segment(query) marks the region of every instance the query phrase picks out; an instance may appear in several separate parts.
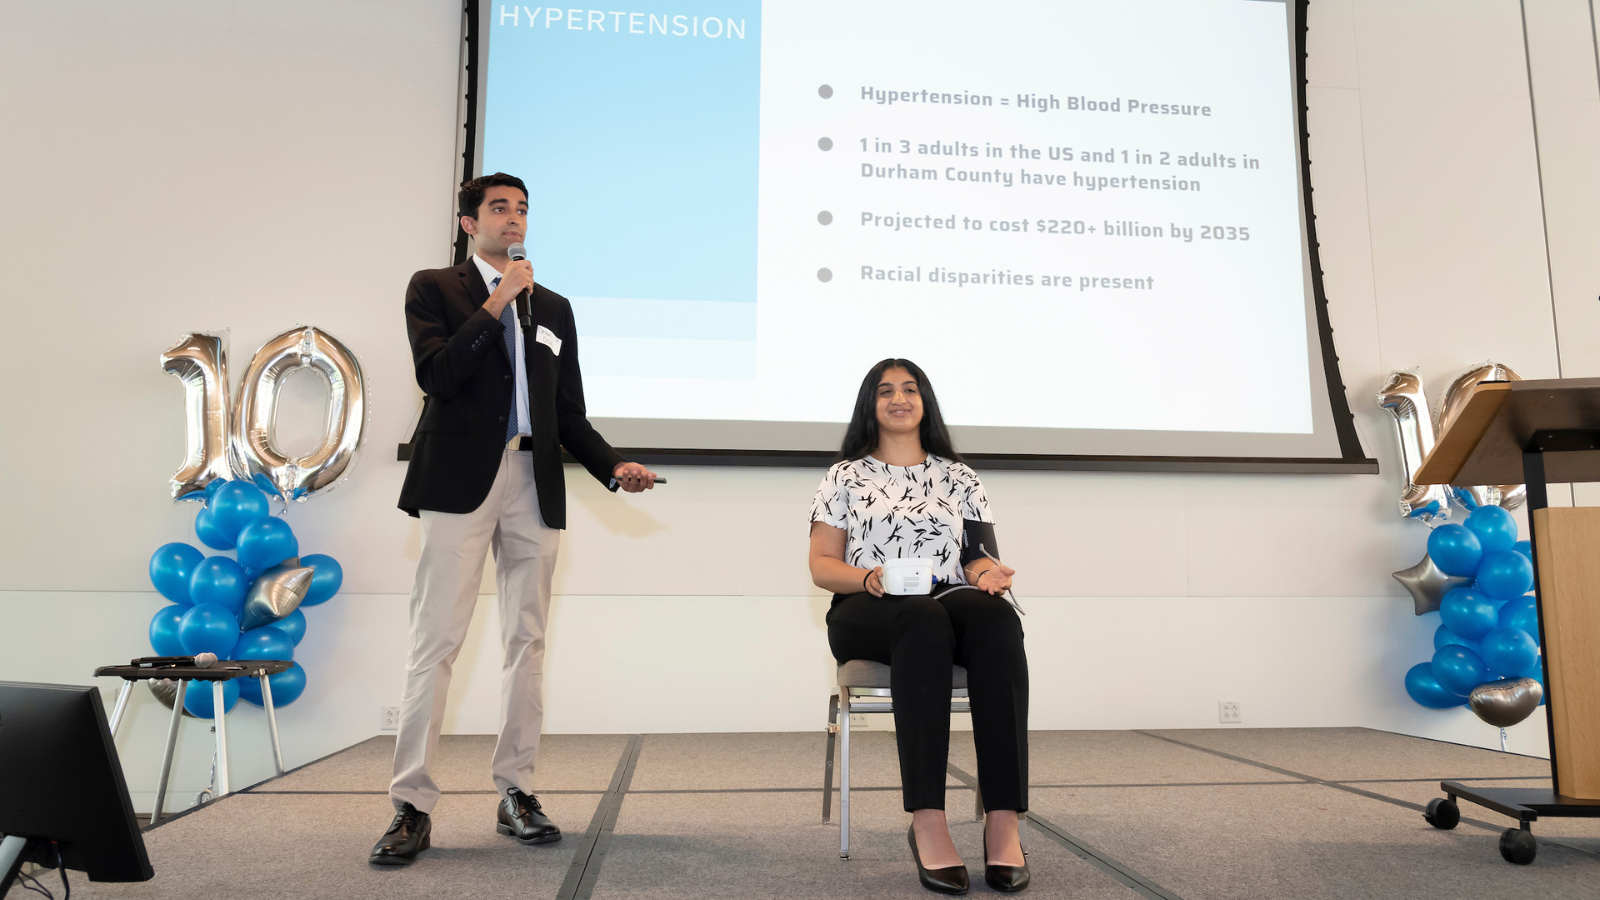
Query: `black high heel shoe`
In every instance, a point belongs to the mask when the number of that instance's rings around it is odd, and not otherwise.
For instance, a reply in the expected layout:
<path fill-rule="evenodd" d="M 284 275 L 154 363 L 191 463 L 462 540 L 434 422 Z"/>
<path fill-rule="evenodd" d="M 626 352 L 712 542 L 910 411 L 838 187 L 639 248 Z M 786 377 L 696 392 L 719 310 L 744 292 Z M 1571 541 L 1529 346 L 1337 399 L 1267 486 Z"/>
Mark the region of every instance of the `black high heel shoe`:
<path fill-rule="evenodd" d="M 993 890 L 1009 893 L 1022 891 L 1029 885 L 1031 878 L 1025 854 L 1023 866 L 996 865 L 988 862 L 987 851 L 987 835 L 985 830 L 984 838 L 985 848 L 985 882 Z M 1023 824 L 1019 821 L 1019 828 Z"/>
<path fill-rule="evenodd" d="M 914 826 L 908 828 L 908 841 L 916 864 L 921 885 L 931 891 L 955 895 L 965 895 L 970 887 L 968 871 L 965 865 L 960 865 L 932 870 L 927 869 L 922 865 L 915 837 Z"/>
<path fill-rule="evenodd" d="M 996 891 L 1009 893 L 1022 891 L 1029 885 L 1031 878 L 1026 859 L 1023 865 L 1018 867 L 989 864 L 986 860 L 985 871 L 985 881 L 988 886 Z"/>

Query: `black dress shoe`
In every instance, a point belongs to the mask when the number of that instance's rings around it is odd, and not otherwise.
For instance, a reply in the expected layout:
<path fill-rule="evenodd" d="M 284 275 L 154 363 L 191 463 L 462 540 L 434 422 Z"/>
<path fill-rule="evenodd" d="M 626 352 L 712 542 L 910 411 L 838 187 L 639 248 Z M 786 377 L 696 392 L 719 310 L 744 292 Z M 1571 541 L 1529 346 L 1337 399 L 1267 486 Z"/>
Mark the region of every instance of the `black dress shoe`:
<path fill-rule="evenodd" d="M 931 891 L 962 896 L 968 892 L 970 885 L 968 872 L 965 865 L 960 865 L 932 870 L 927 869 L 922 865 L 915 838 L 914 826 L 908 828 L 908 840 L 917 868 L 920 881 L 923 887 Z"/>
<path fill-rule="evenodd" d="M 372 849 L 368 863 L 375 865 L 398 866 L 408 865 L 413 862 L 420 851 L 429 849 L 431 845 L 431 817 L 417 809 L 407 801 L 398 811 L 388 830 Z"/>
<path fill-rule="evenodd" d="M 986 862 L 985 869 L 985 881 L 990 888 L 1000 892 L 1017 892 L 1026 888 L 1030 881 L 1030 874 L 1026 859 L 1021 867 L 991 864 Z"/>
<path fill-rule="evenodd" d="M 537 798 L 512 788 L 499 806 L 497 813 L 497 832 L 503 835 L 511 836 L 526 845 L 550 843 L 561 840 L 562 835 L 558 826 L 544 814 Z"/>

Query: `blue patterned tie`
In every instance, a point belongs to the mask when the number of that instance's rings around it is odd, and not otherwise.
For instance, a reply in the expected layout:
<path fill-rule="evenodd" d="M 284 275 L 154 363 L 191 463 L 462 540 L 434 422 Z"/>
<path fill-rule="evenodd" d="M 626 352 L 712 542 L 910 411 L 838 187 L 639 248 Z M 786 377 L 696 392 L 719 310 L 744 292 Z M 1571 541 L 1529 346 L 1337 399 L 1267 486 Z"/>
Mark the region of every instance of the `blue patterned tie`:
<path fill-rule="evenodd" d="M 512 361 L 514 374 L 517 361 L 515 331 L 517 324 L 513 304 L 507 304 L 500 316 L 500 322 L 505 326 L 503 338 L 508 359 Z M 514 387 L 511 406 L 507 420 L 507 429 L 505 437 L 508 444 L 519 432 L 516 405 L 516 392 Z M 491 294 L 498 286 L 502 278 L 496 277 L 490 285 Z"/>

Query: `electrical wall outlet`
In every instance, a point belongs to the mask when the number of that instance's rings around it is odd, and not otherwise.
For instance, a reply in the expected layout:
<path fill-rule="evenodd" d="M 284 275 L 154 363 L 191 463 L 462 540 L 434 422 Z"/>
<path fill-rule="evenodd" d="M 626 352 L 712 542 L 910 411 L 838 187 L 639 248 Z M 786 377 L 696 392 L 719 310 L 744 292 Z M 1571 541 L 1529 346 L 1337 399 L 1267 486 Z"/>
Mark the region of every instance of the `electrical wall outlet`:
<path fill-rule="evenodd" d="M 868 723 L 868 717 L 864 714 L 850 714 L 850 724 L 852 728 L 859 727 L 865 727 Z"/>
<path fill-rule="evenodd" d="M 397 731 L 399 726 L 400 710 L 399 706 L 385 706 L 381 708 L 381 730 L 386 731 Z"/>
<path fill-rule="evenodd" d="M 1223 724 L 1242 724 L 1242 717 L 1239 701 L 1219 701 L 1218 705 L 1219 711 L 1219 722 Z"/>

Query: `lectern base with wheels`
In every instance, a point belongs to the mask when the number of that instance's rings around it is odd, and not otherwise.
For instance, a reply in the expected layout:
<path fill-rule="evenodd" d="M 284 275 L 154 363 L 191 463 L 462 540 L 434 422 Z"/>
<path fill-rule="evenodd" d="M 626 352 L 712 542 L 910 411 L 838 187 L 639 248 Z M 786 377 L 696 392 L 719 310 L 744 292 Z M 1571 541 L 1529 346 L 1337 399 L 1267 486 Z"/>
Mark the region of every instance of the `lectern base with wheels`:
<path fill-rule="evenodd" d="M 1499 849 L 1506 860 L 1526 866 L 1537 854 L 1530 824 L 1541 817 L 1600 817 L 1600 508 L 1549 508 L 1546 485 L 1600 481 L 1600 378 L 1486 383 L 1479 385 L 1418 471 L 1416 483 L 1465 485 L 1526 483 L 1551 757 L 1552 788 L 1481 788 L 1450 781 L 1440 783 L 1447 796 L 1429 803 L 1425 816 L 1435 827 L 1451 829 L 1460 821 L 1458 797 L 1519 820 L 1519 826 L 1503 833 Z"/>

